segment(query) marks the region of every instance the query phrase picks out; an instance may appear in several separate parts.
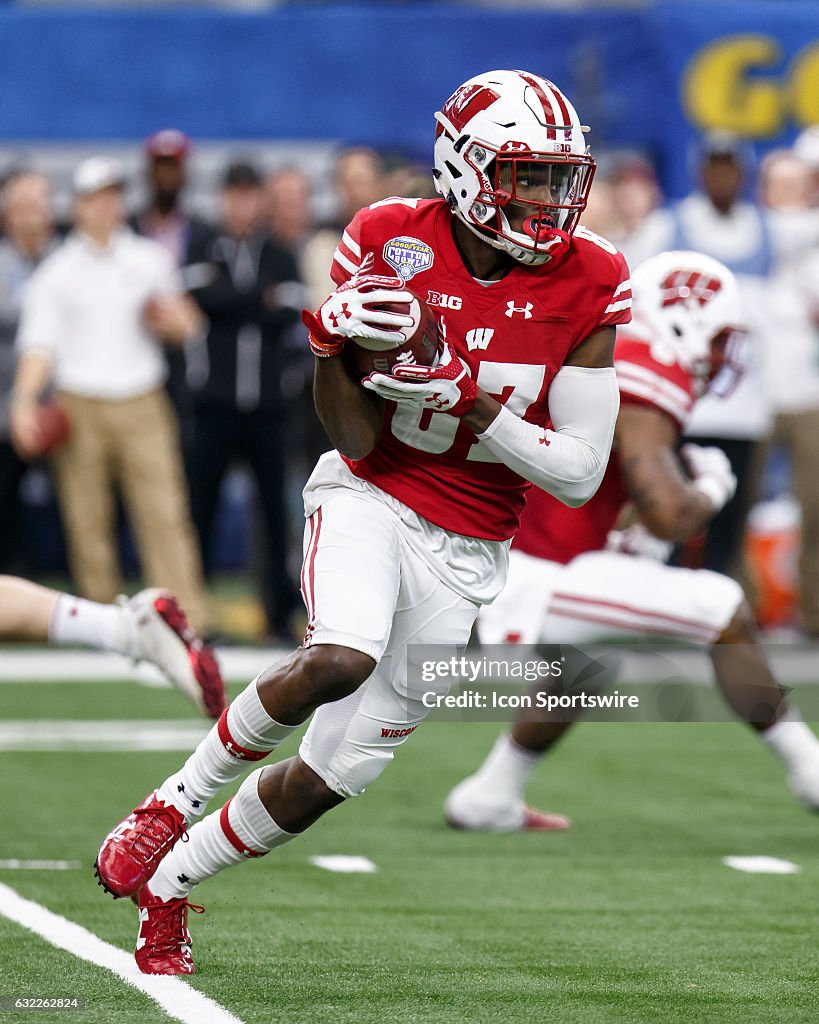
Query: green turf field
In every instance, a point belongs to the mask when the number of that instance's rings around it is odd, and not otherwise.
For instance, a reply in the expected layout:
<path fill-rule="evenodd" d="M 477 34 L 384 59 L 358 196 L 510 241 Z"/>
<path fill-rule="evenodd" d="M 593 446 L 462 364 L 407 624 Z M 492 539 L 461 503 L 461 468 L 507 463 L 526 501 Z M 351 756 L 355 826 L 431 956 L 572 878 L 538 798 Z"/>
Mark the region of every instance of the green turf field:
<path fill-rule="evenodd" d="M 781 768 L 743 727 L 732 724 L 589 724 L 579 727 L 533 781 L 531 802 L 573 817 L 571 833 L 491 836 L 452 832 L 442 821 L 440 806 L 449 787 L 475 766 L 498 733 L 496 724 L 428 723 L 404 746 L 390 770 L 365 796 L 335 811 L 307 835 L 264 859 L 232 869 L 194 891 L 208 912 L 190 921 L 198 970 L 192 984 L 248 1024 L 531 1024 L 814 1024 L 819 1018 L 816 893 L 819 874 L 819 821 L 796 806 L 785 789 Z M 136 912 L 128 901 L 114 902 L 98 888 L 90 870 L 100 838 L 126 811 L 183 758 L 182 753 L 44 752 L 0 753 L 2 788 L 1 858 L 82 861 L 82 870 L 0 870 L 0 881 L 121 948 L 132 950 Z M 101 968 L 82 962 L 0 916 L 0 995 L 82 996 L 85 1011 L 0 1013 L 0 1021 L 148 1024 L 171 1020 L 153 1002 Z M 176 693 L 128 684 L 0 685 L 0 719 L 184 719 L 188 711 Z M 800 875 L 744 875 L 722 865 L 721 857 L 762 853 L 798 863 Z M 332 875 L 307 862 L 315 854 L 358 854 L 372 859 L 380 870 L 370 875 Z"/>

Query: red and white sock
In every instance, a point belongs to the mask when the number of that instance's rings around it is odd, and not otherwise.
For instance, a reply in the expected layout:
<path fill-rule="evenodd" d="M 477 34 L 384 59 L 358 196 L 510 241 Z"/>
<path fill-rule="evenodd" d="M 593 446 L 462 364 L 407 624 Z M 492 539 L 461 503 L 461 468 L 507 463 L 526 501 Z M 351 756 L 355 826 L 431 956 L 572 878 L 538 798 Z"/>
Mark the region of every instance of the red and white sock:
<path fill-rule="evenodd" d="M 258 780 L 263 768 L 258 768 L 245 779 L 235 796 L 218 811 L 212 813 L 189 830 L 187 842 L 179 842 L 163 860 L 150 882 L 150 891 L 161 900 L 185 898 L 195 885 L 225 868 L 245 860 L 259 857 L 294 838 L 295 834 L 286 832 L 277 825 L 264 806 L 258 794 Z"/>
<path fill-rule="evenodd" d="M 175 805 L 184 815 L 187 821 L 194 821 L 203 815 L 208 802 L 222 786 L 244 774 L 252 763 L 262 760 L 299 726 L 281 725 L 269 716 L 262 705 L 254 680 L 226 709 L 217 723 L 190 756 L 180 771 L 169 777 L 157 790 L 162 801 Z"/>
<path fill-rule="evenodd" d="M 67 594 L 60 594 L 54 606 L 48 628 L 48 642 L 57 645 L 80 645 L 127 654 L 129 635 L 123 611 L 118 605 L 97 603 Z"/>

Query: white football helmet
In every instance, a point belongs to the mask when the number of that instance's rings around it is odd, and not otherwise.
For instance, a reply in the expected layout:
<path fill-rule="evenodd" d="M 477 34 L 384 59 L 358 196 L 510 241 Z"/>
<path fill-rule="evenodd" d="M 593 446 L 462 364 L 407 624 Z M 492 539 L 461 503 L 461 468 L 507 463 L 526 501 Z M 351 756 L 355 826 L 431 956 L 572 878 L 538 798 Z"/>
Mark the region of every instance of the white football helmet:
<path fill-rule="evenodd" d="M 476 76 L 459 87 L 435 116 L 438 123 L 434 151 L 435 188 L 450 204 L 454 214 L 481 239 L 525 264 L 542 265 L 566 247 L 585 207 L 595 168 L 583 134 L 589 128 L 580 124 L 577 113 L 563 93 L 547 80 L 523 71 L 500 70 Z M 510 217 L 520 221 L 519 230 L 510 224 Z"/>
<path fill-rule="evenodd" d="M 664 352 L 670 360 L 674 358 L 692 374 L 702 393 L 707 389 L 725 397 L 735 386 L 744 368 L 743 350 L 748 327 L 738 284 L 732 272 L 715 258 L 693 251 L 669 251 L 646 259 L 631 274 L 633 329 L 651 345 L 653 354 L 662 360 Z"/>

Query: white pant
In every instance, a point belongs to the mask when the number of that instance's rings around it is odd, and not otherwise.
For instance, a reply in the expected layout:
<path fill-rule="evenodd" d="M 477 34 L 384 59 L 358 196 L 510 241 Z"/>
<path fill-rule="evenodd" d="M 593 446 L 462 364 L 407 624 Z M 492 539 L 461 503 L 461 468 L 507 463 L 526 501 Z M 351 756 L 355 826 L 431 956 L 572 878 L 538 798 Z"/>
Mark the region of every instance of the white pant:
<path fill-rule="evenodd" d="M 512 550 L 507 586 L 494 603 L 482 610 L 477 624 L 482 644 L 555 642 L 575 645 L 614 636 L 652 635 L 704 644 L 712 644 L 731 621 L 744 596 L 740 585 L 728 577 L 706 570 L 692 570 L 670 566 L 652 559 L 606 551 L 587 552 L 565 565 L 534 557 Z"/>
<path fill-rule="evenodd" d="M 382 772 L 400 746 L 430 710 L 421 703 L 421 694 L 435 689 L 435 684 L 422 683 L 419 674 L 408 670 L 407 645 L 434 645 L 446 649 L 445 657 L 466 646 L 479 605 L 458 594 L 435 575 L 406 538 L 406 527 L 389 507 L 366 493 L 339 488 L 310 516 L 306 529 L 302 589 L 308 612 L 307 645 L 337 644 L 364 652 L 378 662 L 373 673 L 355 693 L 339 701 L 321 706 L 315 713 L 300 747 L 299 756 L 336 792 L 345 797 L 358 794 Z M 438 692 L 445 693 L 449 681 L 440 681 Z"/>

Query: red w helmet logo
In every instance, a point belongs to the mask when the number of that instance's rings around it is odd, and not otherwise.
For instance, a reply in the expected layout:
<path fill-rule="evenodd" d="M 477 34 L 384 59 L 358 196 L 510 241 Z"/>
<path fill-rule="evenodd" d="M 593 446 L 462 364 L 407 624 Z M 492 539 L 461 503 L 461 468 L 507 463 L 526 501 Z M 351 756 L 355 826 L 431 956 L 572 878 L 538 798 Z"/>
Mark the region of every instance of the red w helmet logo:
<path fill-rule="evenodd" d="M 722 287 L 722 283 L 719 279 L 696 271 L 680 270 L 670 273 L 664 280 L 661 286 L 663 294 L 662 304 L 663 308 L 693 299 L 701 306 L 706 305 Z"/>
<path fill-rule="evenodd" d="M 460 87 L 446 103 L 443 108 L 443 113 L 459 133 L 463 131 L 465 126 L 474 116 L 488 107 L 499 98 L 498 93 L 478 82 Z"/>

